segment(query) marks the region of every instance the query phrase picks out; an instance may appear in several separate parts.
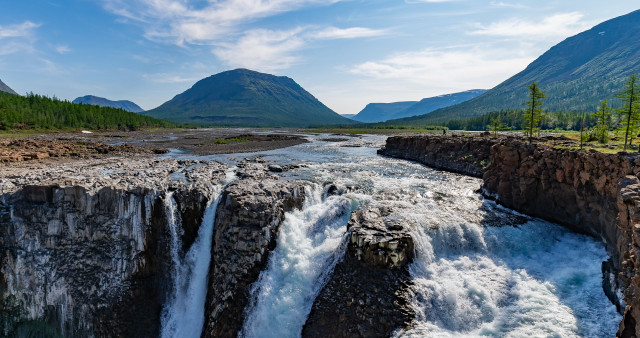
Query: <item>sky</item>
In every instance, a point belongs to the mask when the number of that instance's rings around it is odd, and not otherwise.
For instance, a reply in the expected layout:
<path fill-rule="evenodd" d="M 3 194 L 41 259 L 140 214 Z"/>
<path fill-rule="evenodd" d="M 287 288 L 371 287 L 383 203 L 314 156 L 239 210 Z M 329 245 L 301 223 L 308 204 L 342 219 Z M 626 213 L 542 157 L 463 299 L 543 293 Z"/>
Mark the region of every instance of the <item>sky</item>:
<path fill-rule="evenodd" d="M 372 102 L 416 101 L 423 98 L 472 89 L 490 89 L 521 70 L 554 45 L 599 23 L 640 8 L 638 0 L 593 1 L 575 0 L 497 1 L 471 0 L 63 0 L 4 0 L 0 12 L 0 79 L 20 94 L 31 92 L 67 100 L 86 95 L 95 95 L 114 100 L 131 100 L 145 109 L 153 109 L 191 87 L 198 80 L 226 70 L 244 68 L 291 78 L 336 112 L 343 114 L 355 114 Z"/>

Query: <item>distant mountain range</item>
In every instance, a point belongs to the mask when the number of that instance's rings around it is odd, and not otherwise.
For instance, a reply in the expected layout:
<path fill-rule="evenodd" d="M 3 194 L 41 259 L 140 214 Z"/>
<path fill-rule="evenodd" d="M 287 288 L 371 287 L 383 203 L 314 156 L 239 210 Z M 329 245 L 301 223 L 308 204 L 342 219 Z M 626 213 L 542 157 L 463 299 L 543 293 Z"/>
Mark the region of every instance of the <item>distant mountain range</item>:
<path fill-rule="evenodd" d="M 136 104 L 130 101 L 126 100 L 113 101 L 105 98 L 90 95 L 86 95 L 88 96 L 79 97 L 73 100 L 72 103 L 77 104 L 98 105 L 96 106 L 106 107 L 119 108 L 130 112 L 139 113 L 145 111 Z"/>
<path fill-rule="evenodd" d="M 1 80 L 0 81 L 0 91 L 16 95 L 18 95 L 18 94 Z"/>
<path fill-rule="evenodd" d="M 425 114 L 429 113 L 437 109 L 454 105 L 474 98 L 486 92 L 488 90 L 480 89 L 475 89 L 462 92 L 443 95 L 433 97 L 425 98 L 420 101 L 412 101 L 388 103 L 372 103 L 367 105 L 361 112 L 356 115 L 353 119 L 361 122 L 381 122 L 389 120 Z"/>
<path fill-rule="evenodd" d="M 419 102 L 417 101 L 407 101 L 403 102 L 383 103 L 370 103 L 366 105 L 364 109 L 354 116 L 352 119 L 362 122 L 380 122 L 392 119 L 395 114 L 404 111 Z"/>
<path fill-rule="evenodd" d="M 533 62 L 524 70 L 505 81 L 496 87 L 473 99 L 456 105 L 436 110 L 428 114 L 396 120 L 387 121 L 391 124 L 438 124 L 454 119 L 462 119 L 480 115 L 493 111 L 524 108 L 527 100 L 527 86 L 533 81 L 538 83 L 547 96 L 542 107 L 549 111 L 579 111 L 594 112 L 602 99 L 610 99 L 614 105 L 616 100 L 611 100 L 611 95 L 621 90 L 625 79 L 633 72 L 640 72 L 640 10 L 622 16 L 609 20 L 581 33 L 567 39 L 553 47 Z"/>
<path fill-rule="evenodd" d="M 304 127 L 324 125 L 351 124 L 356 122 L 346 118 L 328 108 L 289 77 L 277 76 L 261 73 L 245 69 L 236 69 L 214 75 L 199 81 L 191 88 L 158 107 L 142 114 L 176 122 L 203 125 L 238 127 Z"/>

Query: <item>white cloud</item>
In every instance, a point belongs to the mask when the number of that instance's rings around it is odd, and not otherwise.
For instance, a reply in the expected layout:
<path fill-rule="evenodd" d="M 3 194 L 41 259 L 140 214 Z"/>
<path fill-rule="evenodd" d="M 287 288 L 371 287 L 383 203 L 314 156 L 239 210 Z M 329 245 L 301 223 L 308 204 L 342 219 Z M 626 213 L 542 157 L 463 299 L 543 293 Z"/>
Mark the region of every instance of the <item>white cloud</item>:
<path fill-rule="evenodd" d="M 313 34 L 313 37 L 320 39 L 346 39 L 359 38 L 379 36 L 385 34 L 385 30 L 378 30 L 361 27 L 353 27 L 344 29 L 333 27 L 328 27 Z"/>
<path fill-rule="evenodd" d="M 416 52 L 399 53 L 380 61 L 370 61 L 355 66 L 351 71 L 352 73 L 381 80 L 394 80 L 403 82 L 421 86 L 425 92 L 434 91 L 446 92 L 450 90 L 463 90 L 475 88 L 491 88 L 507 78 L 525 68 L 534 58 L 517 51 L 502 49 L 488 49 L 480 47 L 468 47 L 462 48 L 438 50 L 428 49 Z"/>
<path fill-rule="evenodd" d="M 299 57 L 292 54 L 302 48 L 306 44 L 304 39 L 300 34 L 303 28 L 298 28 L 288 31 L 274 31 L 261 29 L 249 31 L 236 42 L 224 44 L 220 47 L 213 50 L 214 54 L 221 60 L 232 67 L 243 67 L 266 72 L 287 68 L 299 61 Z"/>
<path fill-rule="evenodd" d="M 11 38 L 29 37 L 35 29 L 41 26 L 30 21 L 25 21 L 24 23 L 4 26 L 0 26 L 0 39 Z"/>
<path fill-rule="evenodd" d="M 72 50 L 66 45 L 58 45 L 60 46 L 55 46 L 54 49 L 60 54 L 66 54 L 71 52 Z"/>
<path fill-rule="evenodd" d="M 496 7 L 512 8 L 521 9 L 530 8 L 527 6 L 522 4 L 512 3 L 508 3 L 500 1 L 491 1 L 490 4 L 491 6 Z"/>
<path fill-rule="evenodd" d="M 547 40 L 555 38 L 562 38 L 576 34 L 586 29 L 590 26 L 587 22 L 582 22 L 583 14 L 576 12 L 571 12 L 552 15 L 539 21 L 532 21 L 521 19 L 511 19 L 503 21 L 494 22 L 488 25 L 477 25 L 477 29 L 469 34 L 476 35 L 495 36 Z"/>
<path fill-rule="evenodd" d="M 240 26 L 250 21 L 300 9 L 307 6 L 329 5 L 344 0 L 227 0 L 213 1 L 173 0 L 102 0 L 106 9 L 125 18 L 143 23 L 146 37 L 153 40 L 167 41 L 181 45 L 185 43 L 200 44 L 209 44 L 214 41 L 226 38 L 228 34 L 236 32 Z"/>

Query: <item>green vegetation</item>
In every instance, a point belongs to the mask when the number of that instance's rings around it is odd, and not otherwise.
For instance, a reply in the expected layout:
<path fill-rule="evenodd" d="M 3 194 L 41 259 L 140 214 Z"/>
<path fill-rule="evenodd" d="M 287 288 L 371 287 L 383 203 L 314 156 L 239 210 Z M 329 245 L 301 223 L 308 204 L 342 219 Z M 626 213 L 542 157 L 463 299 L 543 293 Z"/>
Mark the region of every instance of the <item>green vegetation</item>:
<path fill-rule="evenodd" d="M 611 128 L 611 109 L 606 98 L 601 103 L 600 109 L 592 115 L 596 120 L 596 124 L 594 127 L 594 131 L 596 134 L 600 143 L 607 143 L 609 136 L 609 132 Z"/>
<path fill-rule="evenodd" d="M 247 127 L 298 127 L 323 126 L 339 124 L 351 124 L 356 122 L 341 116 L 327 107 L 290 78 L 270 75 L 243 69 L 238 69 L 214 75 L 199 81 L 192 87 L 159 107 L 145 112 L 143 114 L 176 122 L 206 126 Z"/>
<path fill-rule="evenodd" d="M 13 294 L 0 301 L 0 335 L 7 337 L 31 337 L 54 338 L 63 337 L 56 329 L 52 327 L 45 321 L 41 319 L 31 320 L 27 318 L 27 313 Z"/>
<path fill-rule="evenodd" d="M 491 122 L 488 126 L 488 130 L 492 132 L 495 138 L 497 136 L 497 132 L 500 131 L 508 130 L 509 128 L 506 124 L 501 122 L 500 120 L 500 116 L 495 116 L 497 117 L 490 117 Z"/>
<path fill-rule="evenodd" d="M 631 145 L 634 136 L 637 132 L 640 119 L 639 113 L 640 109 L 639 105 L 640 103 L 640 90 L 638 82 L 637 74 L 633 73 L 624 84 L 624 89 L 616 94 L 617 98 L 622 101 L 622 107 L 616 110 L 620 119 L 620 129 L 625 131 L 624 151 L 627 147 L 627 143 Z"/>
<path fill-rule="evenodd" d="M 540 89 L 538 85 L 534 81 L 528 86 L 529 90 L 529 99 L 527 102 L 527 108 L 525 112 L 525 120 L 524 124 L 525 136 L 529 136 L 529 142 L 531 142 L 535 132 L 538 132 L 540 123 L 542 119 L 542 99 L 546 97 L 546 95 Z"/>
<path fill-rule="evenodd" d="M 109 129 L 120 129 L 133 130 L 152 127 L 177 127 L 177 124 L 117 109 L 90 105 L 77 105 L 69 102 L 30 93 L 26 97 L 0 92 L 0 130 L 14 130 L 35 129 L 50 130 L 73 129 L 90 129 L 94 130 Z"/>

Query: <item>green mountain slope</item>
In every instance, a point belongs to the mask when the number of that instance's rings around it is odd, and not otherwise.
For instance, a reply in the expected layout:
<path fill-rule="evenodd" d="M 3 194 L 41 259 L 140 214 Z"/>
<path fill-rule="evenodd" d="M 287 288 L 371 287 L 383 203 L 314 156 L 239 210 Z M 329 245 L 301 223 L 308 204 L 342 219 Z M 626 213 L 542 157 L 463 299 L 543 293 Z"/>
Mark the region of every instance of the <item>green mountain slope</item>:
<path fill-rule="evenodd" d="M 18 95 L 18 94 L 1 80 L 0 81 L 0 92 L 5 92 L 11 94 Z"/>
<path fill-rule="evenodd" d="M 237 69 L 214 75 L 199 81 L 191 88 L 162 105 L 143 114 L 172 121 L 194 124 L 217 126 L 262 127 L 307 127 L 317 125 L 350 124 L 356 122 L 339 115 L 324 105 L 290 78 L 270 75 L 244 69 Z"/>
<path fill-rule="evenodd" d="M 130 101 L 126 100 L 113 101 L 108 99 L 91 95 L 87 95 L 82 97 L 78 97 L 71 102 L 75 104 L 80 104 L 95 105 L 103 107 L 109 107 L 122 109 L 131 112 L 138 113 L 144 111 L 143 109 L 136 104 Z"/>
<path fill-rule="evenodd" d="M 437 110 L 429 114 L 403 119 L 388 121 L 394 124 L 434 124 L 443 123 L 449 120 L 467 118 L 493 111 L 524 108 L 527 97 L 527 85 L 535 80 L 548 97 L 544 101 L 544 109 L 551 111 L 596 111 L 599 102 L 621 89 L 623 81 L 633 72 L 640 72 L 640 10 L 622 16 L 609 20 L 581 33 L 567 39 L 553 47 L 529 65 L 526 69 L 510 78 L 499 85 L 474 99 L 457 105 Z"/>

